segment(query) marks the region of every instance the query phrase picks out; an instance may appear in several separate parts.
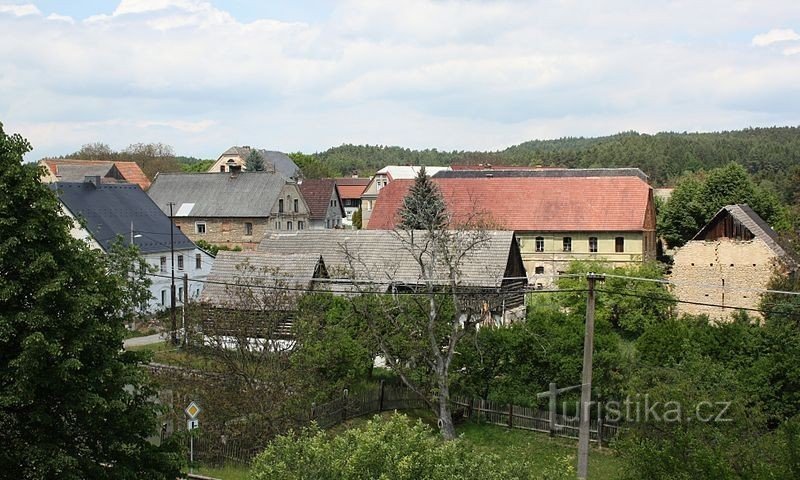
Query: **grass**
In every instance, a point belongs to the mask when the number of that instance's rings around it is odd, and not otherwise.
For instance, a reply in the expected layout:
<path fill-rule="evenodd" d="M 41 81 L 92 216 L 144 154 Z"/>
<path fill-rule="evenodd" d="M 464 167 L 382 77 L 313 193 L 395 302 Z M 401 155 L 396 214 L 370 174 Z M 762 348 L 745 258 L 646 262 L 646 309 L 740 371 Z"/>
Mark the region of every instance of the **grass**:
<path fill-rule="evenodd" d="M 195 468 L 194 473 L 205 476 L 225 480 L 247 480 L 249 475 L 249 470 L 247 467 L 231 466 L 219 467 L 221 468 L 203 467 Z"/>
<path fill-rule="evenodd" d="M 191 350 L 175 347 L 167 341 L 157 343 L 133 347 L 129 347 L 128 350 L 135 351 L 147 351 L 152 353 L 152 362 L 182 367 L 208 371 L 221 371 L 219 364 L 214 359 Z"/>

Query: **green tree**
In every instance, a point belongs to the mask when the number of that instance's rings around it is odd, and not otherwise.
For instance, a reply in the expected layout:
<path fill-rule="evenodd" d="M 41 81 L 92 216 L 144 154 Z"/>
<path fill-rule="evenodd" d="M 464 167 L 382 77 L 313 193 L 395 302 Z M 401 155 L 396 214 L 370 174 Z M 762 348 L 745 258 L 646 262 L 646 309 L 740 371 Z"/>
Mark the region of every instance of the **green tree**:
<path fill-rule="evenodd" d="M 288 153 L 289 157 L 297 164 L 301 171 L 303 177 L 308 179 L 327 178 L 332 178 L 338 176 L 338 173 L 316 156 L 304 154 L 300 152 L 293 153 Z"/>
<path fill-rule="evenodd" d="M 251 172 L 259 172 L 265 170 L 265 165 L 263 157 L 261 153 L 257 149 L 252 149 L 246 160 L 245 166 L 245 170 Z"/>
<path fill-rule="evenodd" d="M 414 183 L 404 200 L 399 213 L 401 220 L 399 226 L 405 230 L 423 230 L 430 231 L 441 230 L 447 226 L 448 221 L 445 203 L 437 185 L 428 177 L 424 165 L 419 170 Z"/>
<path fill-rule="evenodd" d="M 107 263 L 107 268 L 111 278 L 117 280 L 122 294 L 122 305 L 119 313 L 125 321 L 132 322 L 143 316 L 146 311 L 152 295 L 150 288 L 152 281 L 149 274 L 154 273 L 158 270 L 146 261 L 141 255 L 137 245 L 126 245 L 121 236 L 113 242 L 105 259 Z"/>
<path fill-rule="evenodd" d="M 357 211 L 353 213 L 352 220 L 353 226 L 357 229 L 361 229 L 363 225 L 362 216 L 362 207 L 359 207 Z"/>
<path fill-rule="evenodd" d="M 32 148 L 20 135 L 7 136 L 0 127 L 0 445 L 0 470 L 16 478 L 46 479 L 121 478 L 177 478 L 180 462 L 175 450 L 150 444 L 146 438 L 158 431 L 157 408 L 150 399 L 154 392 L 140 366 L 142 354 L 122 351 L 123 326 L 118 314 L 124 304 L 119 280 L 110 276 L 100 255 L 70 236 L 71 220 L 61 215 L 57 198 L 40 180 L 41 170 L 34 165 L 22 163 L 22 156 Z"/>

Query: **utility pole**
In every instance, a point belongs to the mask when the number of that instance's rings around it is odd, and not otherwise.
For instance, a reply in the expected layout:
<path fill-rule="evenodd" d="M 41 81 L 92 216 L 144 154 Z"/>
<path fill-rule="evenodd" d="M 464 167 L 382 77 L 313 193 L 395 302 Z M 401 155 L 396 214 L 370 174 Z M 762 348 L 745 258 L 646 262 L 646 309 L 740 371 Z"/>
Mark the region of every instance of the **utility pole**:
<path fill-rule="evenodd" d="M 174 346 L 178 344 L 177 336 L 176 305 L 175 269 L 174 238 L 173 210 L 174 202 L 170 202 L 168 203 L 170 210 L 170 240 L 171 262 L 171 305 L 170 309 L 171 327 L 171 341 Z"/>
<path fill-rule="evenodd" d="M 183 304 L 182 309 L 182 324 L 183 338 L 182 343 L 185 348 L 188 344 L 188 339 L 187 310 L 189 298 L 189 289 L 188 274 L 184 272 L 183 279 L 183 296 L 182 300 Z"/>
<path fill-rule="evenodd" d="M 588 288 L 585 329 L 581 390 L 578 456 L 577 479 L 582 480 L 588 479 L 588 457 L 589 451 L 591 398 L 593 346 L 595 307 L 595 281 L 604 281 L 604 276 L 591 272 L 587 274 Z"/>

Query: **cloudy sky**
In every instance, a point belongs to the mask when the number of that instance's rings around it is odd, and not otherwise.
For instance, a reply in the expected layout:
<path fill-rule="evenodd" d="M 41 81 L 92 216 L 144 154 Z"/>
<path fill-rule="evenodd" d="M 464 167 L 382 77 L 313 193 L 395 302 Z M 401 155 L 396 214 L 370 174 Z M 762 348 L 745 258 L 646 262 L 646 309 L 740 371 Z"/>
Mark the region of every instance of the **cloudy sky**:
<path fill-rule="evenodd" d="M 0 119 L 6 132 L 20 132 L 35 145 L 29 159 L 75 151 L 83 144 L 99 140 L 119 149 L 136 142 L 162 142 L 172 145 L 179 154 L 213 158 L 231 145 L 256 145 L 278 150 L 313 152 L 344 143 L 398 145 L 415 148 L 464 149 L 498 149 L 530 139 L 611 134 L 620 131 L 709 131 L 759 126 L 800 125 L 800 0 L 708 1 L 474 1 L 362 0 L 346 1 L 126 0 L 108 1 L 0 0 Z"/>

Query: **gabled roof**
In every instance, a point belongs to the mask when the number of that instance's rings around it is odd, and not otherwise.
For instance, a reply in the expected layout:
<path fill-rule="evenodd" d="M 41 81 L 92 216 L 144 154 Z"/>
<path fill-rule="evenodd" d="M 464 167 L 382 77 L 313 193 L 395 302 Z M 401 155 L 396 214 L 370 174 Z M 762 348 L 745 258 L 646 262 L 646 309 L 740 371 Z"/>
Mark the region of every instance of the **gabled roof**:
<path fill-rule="evenodd" d="M 341 199 L 360 199 L 364 190 L 371 180 L 370 178 L 335 178 L 337 188 Z"/>
<path fill-rule="evenodd" d="M 411 233 L 406 232 L 359 230 L 308 230 L 290 234 L 271 234 L 266 236 L 259 246 L 258 251 L 280 256 L 296 253 L 322 257 L 331 278 L 347 278 L 384 285 L 393 283 L 420 284 L 420 269 L 411 253 Z M 494 288 L 501 285 L 507 269 L 515 237 L 511 231 L 494 231 L 474 232 L 455 233 L 462 236 L 484 235 L 476 248 L 472 250 L 465 256 L 460 265 L 459 285 Z M 414 231 L 414 245 L 423 245 L 427 235 L 425 231 Z M 446 274 L 442 265 L 437 265 L 439 281 L 446 282 Z M 516 249 L 517 253 L 512 261 L 517 262 L 517 270 L 524 272 L 524 267 Z"/>
<path fill-rule="evenodd" d="M 561 176 L 555 177 L 532 176 L 457 178 L 441 178 L 436 176 L 431 179 L 439 188 L 455 224 L 475 222 L 493 225 L 493 227 L 517 231 L 640 231 L 644 229 L 651 195 L 651 187 L 638 176 L 604 177 Z M 414 181 L 410 180 L 397 180 L 381 189 L 367 227 L 372 230 L 390 230 L 395 228 L 403 201 Z"/>
<path fill-rule="evenodd" d="M 386 174 L 391 180 L 406 179 L 414 179 L 418 174 L 422 166 L 402 166 L 390 165 L 380 169 L 376 174 Z M 452 170 L 450 167 L 432 166 L 425 166 L 425 169 L 428 176 L 432 176 L 439 172 Z"/>
<path fill-rule="evenodd" d="M 338 195 L 334 179 L 308 179 L 299 184 L 300 191 L 310 210 L 309 220 L 324 220 L 327 216 L 327 212 L 330 205 L 331 198 L 334 194 Z M 340 200 L 337 203 L 341 215 L 344 216 L 343 208 Z"/>
<path fill-rule="evenodd" d="M 134 241 L 142 253 L 170 252 L 170 231 L 172 227 L 175 250 L 194 249 L 195 245 L 178 229 L 172 226 L 170 219 L 165 215 L 139 186 L 134 184 L 102 184 L 96 185 L 86 182 L 60 182 L 51 184 L 51 188 L 56 191 L 63 205 L 77 218 L 82 218 L 85 222 L 85 227 L 95 240 L 107 251 L 119 235 L 125 244 L 129 245 L 132 227 L 135 236 Z"/>
<path fill-rule="evenodd" d="M 746 204 L 740 204 L 736 205 L 727 205 L 720 209 L 715 215 L 691 240 L 704 240 L 709 233 L 721 220 L 727 216 L 731 217 L 741 226 L 745 228 L 756 238 L 764 242 L 773 252 L 777 256 L 783 259 L 793 261 L 790 256 L 780 244 L 778 234 L 756 213 Z"/>
<path fill-rule="evenodd" d="M 222 172 L 218 173 L 171 173 L 159 174 L 154 181 L 148 193 L 153 200 L 165 213 L 169 213 L 169 202 L 174 202 L 174 215 L 185 217 L 268 217 L 279 196 L 282 189 L 287 182 L 282 176 L 265 172 L 247 172 L 234 175 Z"/>
<path fill-rule="evenodd" d="M 138 184 L 142 189 L 147 190 L 150 185 L 150 181 L 138 165 L 134 162 L 103 160 L 57 159 L 44 159 L 40 162 L 45 165 L 59 182 L 82 182 L 86 176 L 99 176 L 107 179 L 120 178 L 126 182 Z"/>
<path fill-rule="evenodd" d="M 216 257 L 201 296 L 200 300 L 220 307 L 235 308 L 251 308 L 259 306 L 259 297 L 267 296 L 274 299 L 282 294 L 288 299 L 294 297 L 295 290 L 309 289 L 314 278 L 327 278 L 327 273 L 324 262 L 318 255 L 308 254 L 277 254 L 261 252 L 244 252 L 220 251 Z M 257 305 L 246 305 L 254 301 Z M 252 293 L 256 298 L 249 297 Z"/>
<path fill-rule="evenodd" d="M 264 149 L 255 149 L 260 152 L 266 164 L 270 165 L 274 168 L 274 172 L 282 175 L 287 178 L 296 178 L 300 172 L 299 168 L 288 155 L 282 152 L 275 151 L 271 151 Z M 229 155 L 237 155 L 245 162 L 253 149 L 248 146 L 232 146 L 220 156 Z M 269 167 L 267 171 L 271 170 Z"/>

